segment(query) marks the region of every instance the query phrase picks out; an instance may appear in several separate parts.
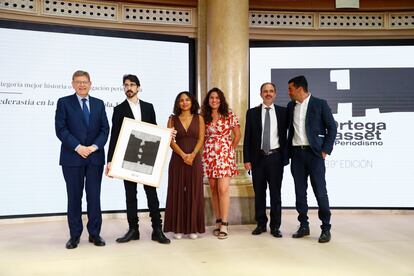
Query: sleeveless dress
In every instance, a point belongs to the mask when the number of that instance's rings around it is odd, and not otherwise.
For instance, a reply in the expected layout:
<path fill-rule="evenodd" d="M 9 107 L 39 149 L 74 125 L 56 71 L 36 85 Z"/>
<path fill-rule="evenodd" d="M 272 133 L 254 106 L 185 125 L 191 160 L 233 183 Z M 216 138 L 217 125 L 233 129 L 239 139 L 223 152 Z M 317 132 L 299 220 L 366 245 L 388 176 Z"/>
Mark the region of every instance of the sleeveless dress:
<path fill-rule="evenodd" d="M 177 153 L 173 152 L 171 158 L 169 165 L 168 186 L 165 214 L 164 231 L 169 232 L 188 234 L 193 233 L 205 233 L 204 211 L 203 174 L 201 154 L 199 152 L 194 159 L 192 166 L 185 164 L 182 158 Z M 178 117 L 172 116 L 173 125 L 177 131 L 176 138 L 177 145 L 186 153 L 191 153 L 196 146 L 199 134 L 199 115 L 193 115 L 191 123 L 186 131 Z"/>
<path fill-rule="evenodd" d="M 240 125 L 237 117 L 233 112 L 229 111 L 228 118 L 222 117 L 215 123 L 211 122 L 206 124 L 203 160 L 205 173 L 208 178 L 216 178 L 231 177 L 238 174 L 237 166 L 235 158 L 235 151 L 232 145 L 231 146 L 232 140 L 231 134 L 234 127 Z"/>

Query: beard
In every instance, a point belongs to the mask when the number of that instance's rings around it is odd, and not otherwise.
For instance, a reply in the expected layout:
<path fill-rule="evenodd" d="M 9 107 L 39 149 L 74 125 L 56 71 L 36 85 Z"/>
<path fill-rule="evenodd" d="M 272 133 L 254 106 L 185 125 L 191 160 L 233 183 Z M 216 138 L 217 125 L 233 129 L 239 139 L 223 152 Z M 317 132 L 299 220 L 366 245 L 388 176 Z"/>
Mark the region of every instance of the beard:
<path fill-rule="evenodd" d="M 136 92 L 131 91 L 133 90 L 127 90 L 125 93 L 125 94 L 127 97 L 128 98 L 133 98 L 136 94 L 137 96 L 138 91 Z"/>

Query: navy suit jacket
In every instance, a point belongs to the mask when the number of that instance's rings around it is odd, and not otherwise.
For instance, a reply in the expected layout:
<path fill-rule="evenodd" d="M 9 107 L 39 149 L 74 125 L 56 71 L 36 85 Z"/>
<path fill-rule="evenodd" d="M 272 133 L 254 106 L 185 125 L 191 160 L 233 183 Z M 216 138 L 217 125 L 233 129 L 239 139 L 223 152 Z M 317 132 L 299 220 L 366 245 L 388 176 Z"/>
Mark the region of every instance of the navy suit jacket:
<path fill-rule="evenodd" d="M 104 147 L 107 141 L 109 133 L 109 126 L 103 101 L 99 99 L 89 96 L 89 107 L 90 111 L 89 126 L 85 122 L 82 109 L 76 95 L 75 94 L 58 99 L 55 117 L 55 128 L 56 134 L 61 142 L 60 165 L 65 166 L 80 166 L 88 164 L 99 165 L 105 165 L 105 160 Z M 98 146 L 98 150 L 89 155 L 86 159 L 82 158 L 74 149 L 79 145 L 89 146 L 94 144 Z"/>
<path fill-rule="evenodd" d="M 253 165 L 257 163 L 260 157 L 260 153 L 262 141 L 262 105 L 258 106 L 248 110 L 246 114 L 246 121 L 244 138 L 243 147 L 243 155 L 244 163 L 251 162 Z M 281 151 L 283 160 L 283 164 L 286 165 L 289 163 L 289 159 L 287 149 L 287 115 L 286 108 L 276 105 L 274 105 L 277 122 L 279 141 Z"/>
<path fill-rule="evenodd" d="M 322 157 L 322 152 L 329 154 L 331 154 L 336 136 L 337 130 L 335 122 L 330 108 L 325 100 L 314 97 L 311 94 L 309 101 L 306 116 L 305 127 L 307 136 L 311 149 L 317 156 Z M 295 101 L 289 102 L 287 107 L 288 111 L 289 125 L 288 146 L 291 157 L 292 151 L 292 141 L 294 133 L 293 120 Z"/>
<path fill-rule="evenodd" d="M 112 120 L 112 127 L 110 140 L 108 152 L 108 159 L 107 157 L 108 162 L 111 162 L 122 124 L 125 117 L 128 118 L 135 119 L 129 104 L 127 100 L 126 100 L 115 107 L 114 110 Z M 154 109 L 152 104 L 141 100 L 139 100 L 141 113 L 141 121 L 157 125 L 156 124 L 156 117 Z"/>

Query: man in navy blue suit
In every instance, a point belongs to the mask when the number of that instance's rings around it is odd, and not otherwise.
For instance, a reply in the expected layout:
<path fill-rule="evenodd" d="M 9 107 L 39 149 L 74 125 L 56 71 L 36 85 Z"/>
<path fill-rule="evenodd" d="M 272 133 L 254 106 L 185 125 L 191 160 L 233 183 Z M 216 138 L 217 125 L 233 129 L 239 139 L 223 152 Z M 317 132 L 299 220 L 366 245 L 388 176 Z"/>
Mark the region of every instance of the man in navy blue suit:
<path fill-rule="evenodd" d="M 330 231 L 331 227 L 330 220 L 331 214 L 326 186 L 325 175 L 326 170 L 324 161 L 327 155 L 331 154 L 337 131 L 335 122 L 331 111 L 326 101 L 315 97 L 308 92 L 308 84 L 305 76 L 298 76 L 288 81 L 289 96 L 293 100 L 287 105 L 289 122 L 288 123 L 289 127 L 288 141 L 289 153 L 291 160 L 291 171 L 294 179 L 296 199 L 296 208 L 300 225 L 299 229 L 293 234 L 292 238 L 300 238 L 310 234 L 307 212 L 308 212 L 307 198 L 308 176 L 310 180 L 319 208 L 318 213 L 319 218 L 322 222 L 321 228 L 322 230 L 319 240 L 320 243 L 325 243 L 330 241 L 331 237 Z"/>
<path fill-rule="evenodd" d="M 56 134 L 61 142 L 60 163 L 62 168 L 67 190 L 68 204 L 67 214 L 70 233 L 70 238 L 65 245 L 67 249 L 77 248 L 83 228 L 82 219 L 82 204 L 83 188 L 86 192 L 88 221 L 87 226 L 89 234 L 89 242 L 93 243 L 97 246 L 104 246 L 105 242 L 100 235 L 102 220 L 100 202 L 101 183 L 105 159 L 104 146 L 107 141 L 109 133 L 109 127 L 104 104 L 102 100 L 89 96 L 91 85 L 90 77 L 87 71 L 76 71 L 72 77 L 72 85 L 76 93 L 72 95 L 60 98 L 57 103 L 55 119 L 55 128 Z"/>
<path fill-rule="evenodd" d="M 286 108 L 273 104 L 276 97 L 276 87 L 273 83 L 267 82 L 260 87 L 260 94 L 263 100 L 262 104 L 253 108 L 248 110 L 246 116 L 246 123 L 243 147 L 244 164 L 245 170 L 252 170 L 252 174 L 253 186 L 255 194 L 255 218 L 257 222 L 257 227 L 253 230 L 252 235 L 258 235 L 267 231 L 266 200 L 266 195 L 267 185 L 269 185 L 270 199 L 270 232 L 273 236 L 279 238 L 283 236 L 280 230 L 281 220 L 281 188 L 283 176 L 284 166 L 288 164 L 287 143 L 287 119 Z"/>

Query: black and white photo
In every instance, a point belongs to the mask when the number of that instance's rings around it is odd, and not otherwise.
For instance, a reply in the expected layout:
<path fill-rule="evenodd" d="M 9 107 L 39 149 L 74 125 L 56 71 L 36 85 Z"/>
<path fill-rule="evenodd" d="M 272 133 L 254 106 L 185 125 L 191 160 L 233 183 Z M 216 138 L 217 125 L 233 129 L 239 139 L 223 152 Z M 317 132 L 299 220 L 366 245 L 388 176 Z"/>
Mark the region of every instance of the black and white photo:
<path fill-rule="evenodd" d="M 171 136 L 171 131 L 170 129 L 139 121 L 127 118 L 124 118 L 112 161 L 111 169 L 108 174 L 113 177 L 131 181 L 150 186 L 159 187 L 163 169 L 168 152 Z"/>

